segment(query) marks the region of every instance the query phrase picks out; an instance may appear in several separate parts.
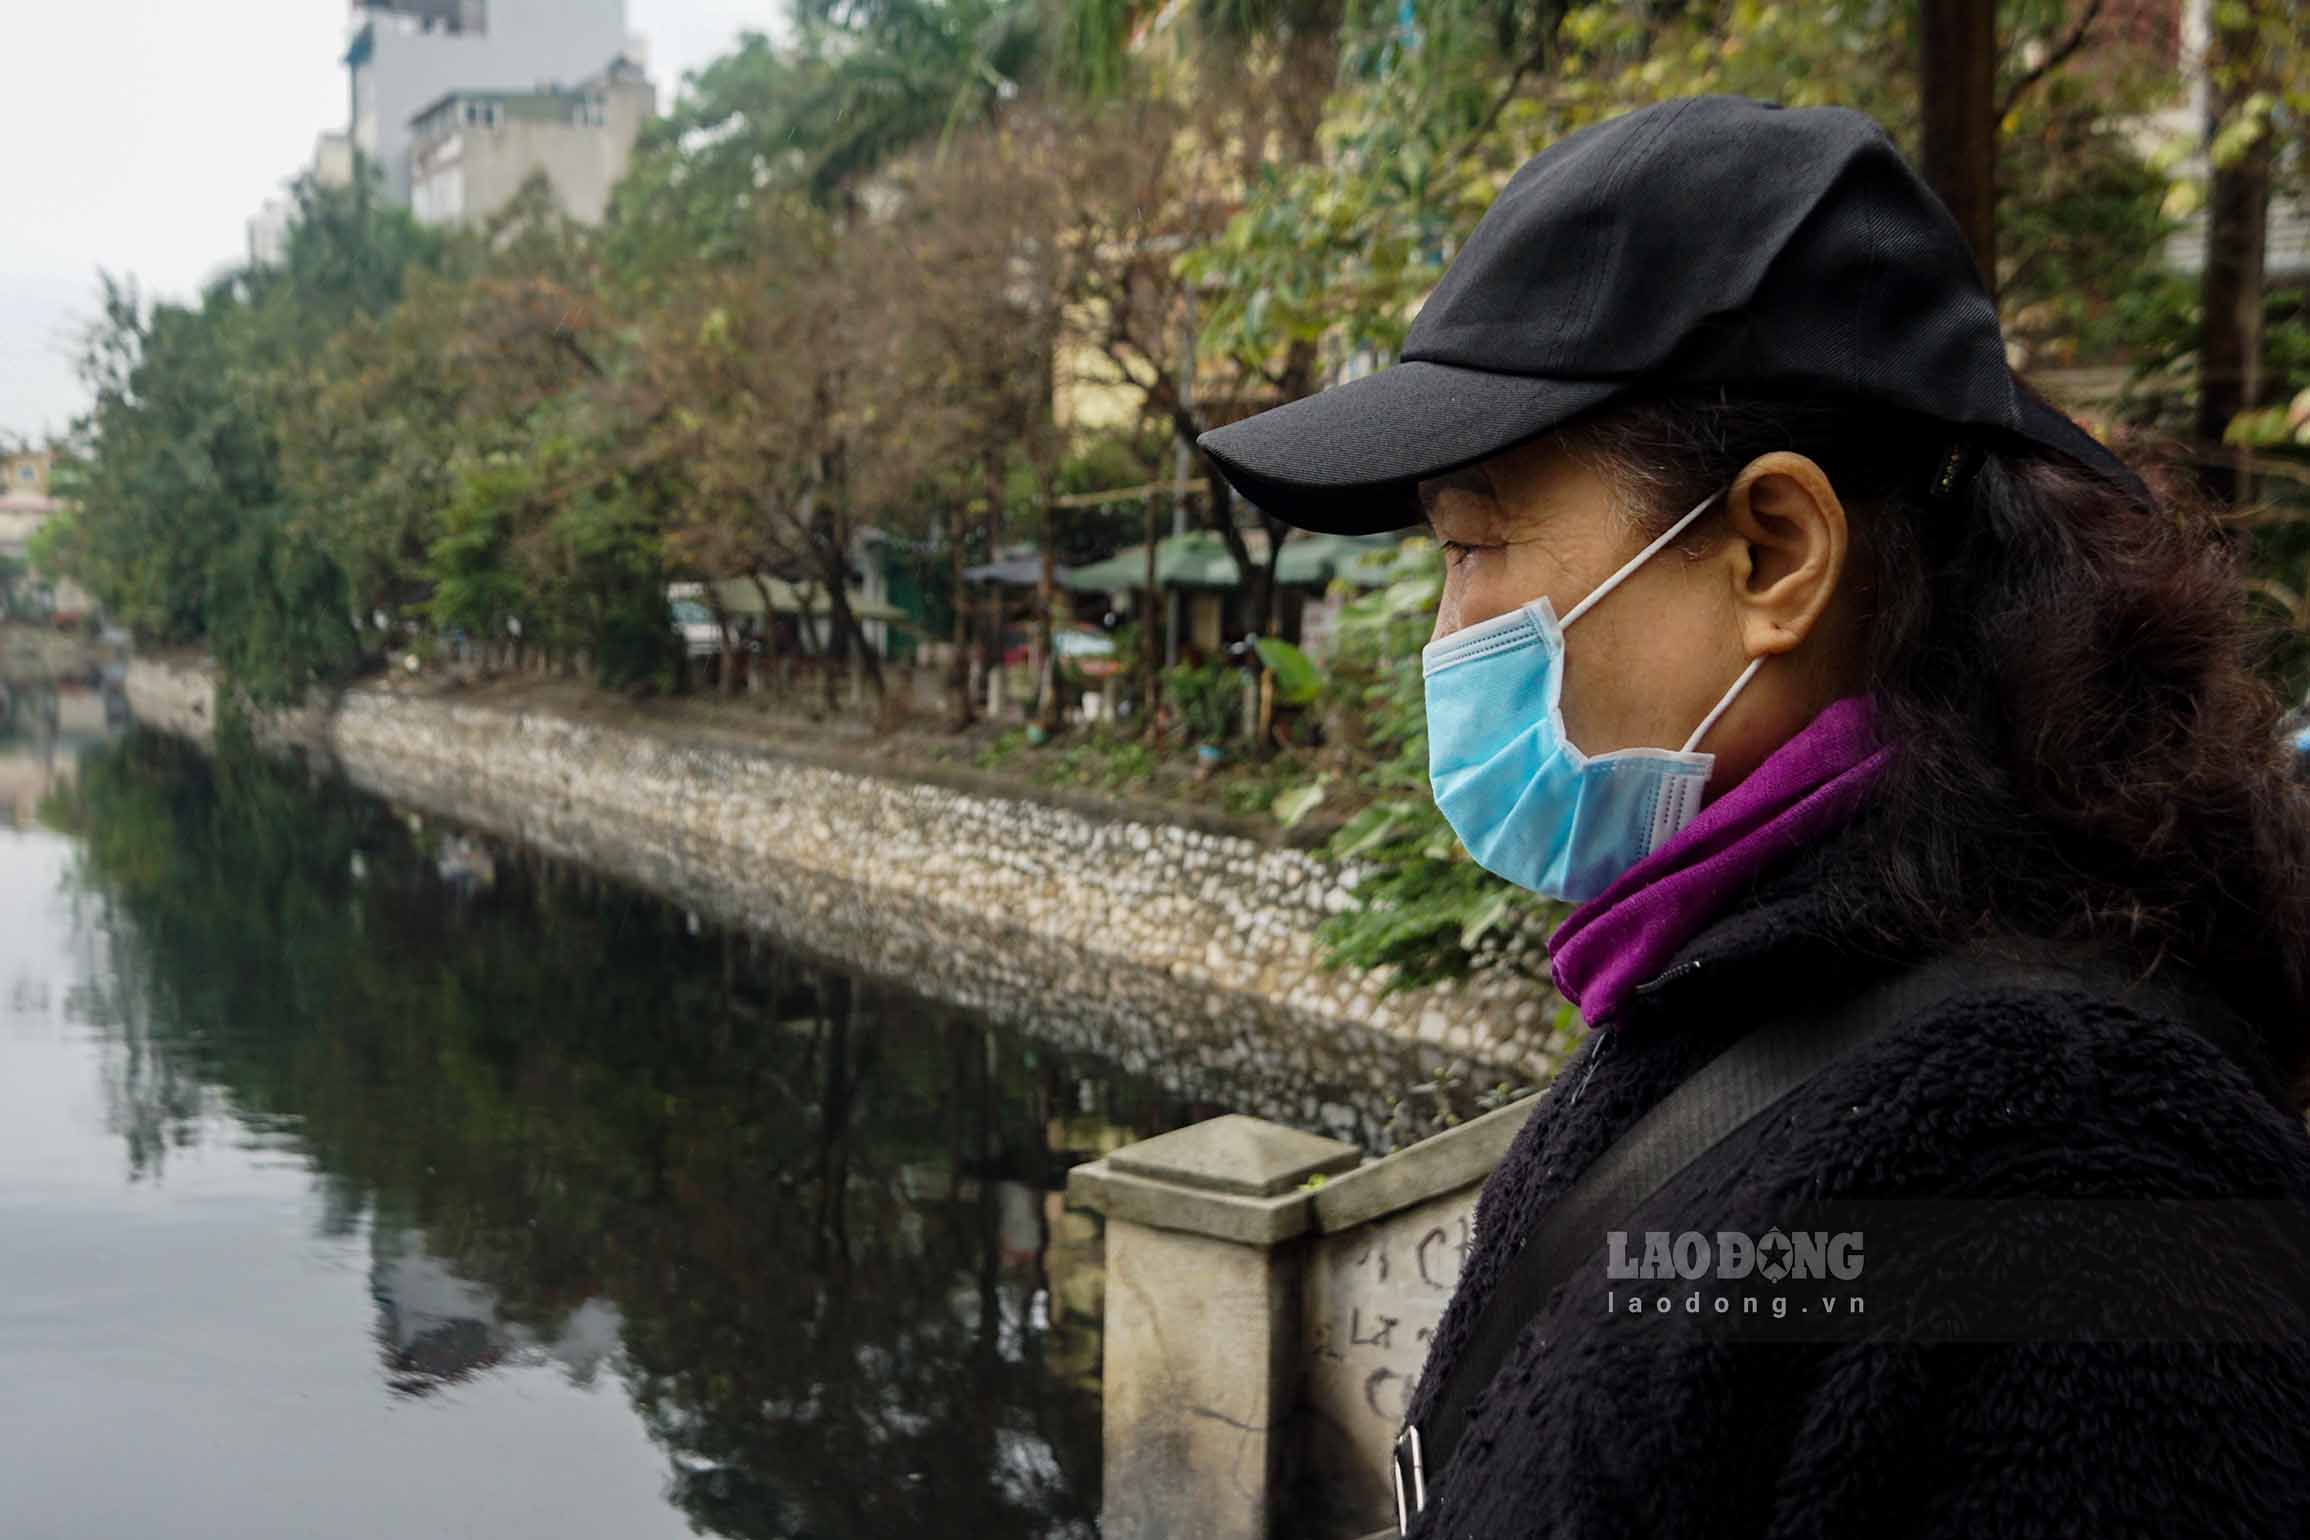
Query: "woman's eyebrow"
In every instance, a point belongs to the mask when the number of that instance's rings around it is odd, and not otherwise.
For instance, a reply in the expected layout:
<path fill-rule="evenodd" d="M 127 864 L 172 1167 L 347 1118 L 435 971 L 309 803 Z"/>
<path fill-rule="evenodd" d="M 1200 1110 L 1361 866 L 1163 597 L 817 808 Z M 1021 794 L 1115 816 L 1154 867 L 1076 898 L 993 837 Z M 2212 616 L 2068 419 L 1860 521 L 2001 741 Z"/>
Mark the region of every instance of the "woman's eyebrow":
<path fill-rule="evenodd" d="M 1416 486 L 1416 496 L 1422 519 L 1433 533 L 1433 517 L 1446 491 L 1459 491 L 1491 503 L 1495 501 L 1495 494 L 1488 477 L 1477 467 L 1468 466 L 1431 478 L 1421 480 Z"/>

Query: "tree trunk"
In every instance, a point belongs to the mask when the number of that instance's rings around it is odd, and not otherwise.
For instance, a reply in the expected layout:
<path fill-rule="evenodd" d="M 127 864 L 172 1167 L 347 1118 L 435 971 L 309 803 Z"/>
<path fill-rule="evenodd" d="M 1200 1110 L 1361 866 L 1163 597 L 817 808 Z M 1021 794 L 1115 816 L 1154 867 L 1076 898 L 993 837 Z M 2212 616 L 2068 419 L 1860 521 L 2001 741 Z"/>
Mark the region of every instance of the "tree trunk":
<path fill-rule="evenodd" d="M 833 616 L 863 671 L 879 721 L 888 692 L 880 654 L 864 633 L 863 626 L 848 602 L 847 583 L 853 537 L 859 528 L 849 498 L 849 441 L 838 440 L 828 458 L 826 481 L 830 490 L 823 527 L 832 584 L 830 591 Z"/>
<path fill-rule="evenodd" d="M 2272 134 L 2266 129 L 2228 166 L 2211 166 L 2204 263 L 2201 280 L 2202 322 L 2195 435 L 2198 479 L 2205 496 L 2221 504 L 2235 504 L 2252 498 L 2249 450 L 2223 446 L 2224 434 L 2238 413 L 2258 404 L 2268 211 L 2271 190 Z M 2257 42 L 2251 25 L 2216 35 L 2210 67 L 2213 82 L 2206 133 L 2210 142 L 2224 120 L 2254 89 L 2248 72 Z"/>
<path fill-rule="evenodd" d="M 778 624 L 772 592 L 763 574 L 758 571 L 749 571 L 748 576 L 762 604 L 763 653 L 761 662 L 756 668 L 772 665 L 777 652 Z M 763 683 L 758 673 L 753 673 L 749 683 L 759 692 Z"/>
<path fill-rule="evenodd" d="M 835 518 L 831 509 L 815 528 L 821 568 L 828 585 L 828 626 L 831 656 L 827 679 L 827 697 L 831 707 L 839 701 L 842 683 L 863 671 L 878 709 L 884 700 L 885 682 L 878 657 L 848 599 L 849 553 L 849 520 Z M 864 703 L 854 688 L 850 705 Z"/>
<path fill-rule="evenodd" d="M 831 650 L 831 639 L 827 645 L 822 646 L 809 612 L 814 595 L 810 592 L 811 584 L 798 582 L 794 587 L 796 610 L 795 614 L 797 639 L 803 657 L 823 661 Z"/>
<path fill-rule="evenodd" d="M 1254 629 L 1263 631 L 1270 603 L 1268 577 L 1270 566 L 1254 561 L 1234 517 L 1234 493 L 1219 467 L 1195 444 L 1203 425 L 1193 411 L 1174 403 L 1172 417 L 1174 432 L 1188 445 L 1204 468 L 1207 489 L 1206 526 L 1221 537 L 1238 572 Z M 1270 534 L 1270 558 L 1274 556 L 1282 526 L 1262 515 Z"/>
<path fill-rule="evenodd" d="M 1259 607 L 1254 617 L 1255 634 L 1262 636 L 1278 636 L 1279 585 L 1277 575 L 1282 545 L 1289 529 L 1277 520 L 1266 520 L 1269 537 L 1268 554 L 1262 570 L 1258 591 Z"/>
<path fill-rule="evenodd" d="M 1003 477 L 998 452 L 990 448 L 982 456 L 982 477 L 987 506 L 985 520 L 988 563 L 999 560 L 1001 524 L 1004 501 Z M 986 600 L 981 619 L 982 672 L 989 677 L 1002 668 L 1002 584 L 991 580 L 986 586 Z"/>
<path fill-rule="evenodd" d="M 1056 582 L 1055 575 L 1055 552 L 1057 509 L 1052 496 L 1046 490 L 1041 527 L 1037 630 L 1040 697 L 1038 720 L 1046 732 L 1057 732 L 1061 723 L 1058 696 L 1059 673 L 1055 656 L 1054 619 Z"/>
<path fill-rule="evenodd" d="M 849 604 L 845 585 L 840 580 L 847 577 L 847 562 L 839 552 L 829 553 L 830 578 L 835 580 L 829 591 L 830 626 L 845 665 L 855 656 L 863 670 L 874 699 L 879 703 L 884 697 L 886 685 L 879 658 L 865 636 L 861 624 Z M 835 673 L 830 669 L 828 677 L 830 690 Z"/>
<path fill-rule="evenodd" d="M 827 643 L 821 661 L 821 679 L 823 703 L 829 714 L 838 714 L 842 708 L 840 675 L 847 663 L 847 637 L 835 620 L 835 601 L 830 594 L 827 622 Z"/>
<path fill-rule="evenodd" d="M 1059 516 L 1056 483 L 1063 442 L 1057 419 L 1057 362 L 1061 316 L 1059 254 L 1062 246 L 1055 225 L 1040 231 L 1033 248 L 1038 258 L 1038 280 L 1034 313 L 1035 380 L 1025 441 L 1033 468 L 1040 509 L 1037 621 L 1038 720 L 1047 734 L 1060 729 L 1059 670 L 1055 652 L 1055 566 Z"/>
<path fill-rule="evenodd" d="M 1996 171 L 1998 140 L 1996 0 L 1922 0 L 1920 15 L 1924 171 L 1926 179 L 1954 217 L 1993 296 L 1997 290 L 1996 243 Z"/>
<path fill-rule="evenodd" d="M 1288 526 L 1262 513 L 1261 523 L 1269 538 L 1266 560 L 1255 560 L 1234 517 L 1232 492 L 1217 464 L 1206 458 L 1204 464 L 1209 489 L 1207 526 L 1220 535 L 1237 570 L 1245 602 L 1248 625 L 1253 634 L 1263 635 L 1272 632 L 1275 607 L 1274 569 Z"/>
<path fill-rule="evenodd" d="M 948 528 L 952 579 L 954 612 L 951 625 L 952 655 L 949 661 L 948 684 L 952 704 L 953 724 L 958 730 L 969 726 L 975 716 L 967 654 L 970 609 L 968 587 L 964 578 L 965 558 L 961 517 L 959 509 Z"/>
<path fill-rule="evenodd" d="M 1276 572 L 1282 545 L 1289 532 L 1288 525 L 1261 512 L 1261 526 L 1269 539 L 1266 561 L 1255 569 L 1238 552 L 1239 569 L 1246 574 L 1247 624 L 1252 635 L 1259 636 L 1275 635 L 1278 603 Z M 1318 358 L 1314 343 L 1301 339 L 1290 343 L 1281 384 L 1286 399 L 1297 399 L 1313 393 L 1318 388 L 1317 371 Z"/>
<path fill-rule="evenodd" d="M 1141 663 L 1143 675 L 1141 697 L 1142 733 L 1151 744 L 1156 738 L 1161 692 L 1163 609 L 1163 593 L 1159 583 L 1158 554 L 1160 539 L 1160 510 L 1151 494 L 1145 501 L 1145 577 L 1141 615 Z"/>
<path fill-rule="evenodd" d="M 709 581 L 702 585 L 715 624 L 720 645 L 720 677 L 718 681 L 718 692 L 726 697 L 734 695 L 738 652 L 734 625 L 721 602 L 713 583 Z"/>

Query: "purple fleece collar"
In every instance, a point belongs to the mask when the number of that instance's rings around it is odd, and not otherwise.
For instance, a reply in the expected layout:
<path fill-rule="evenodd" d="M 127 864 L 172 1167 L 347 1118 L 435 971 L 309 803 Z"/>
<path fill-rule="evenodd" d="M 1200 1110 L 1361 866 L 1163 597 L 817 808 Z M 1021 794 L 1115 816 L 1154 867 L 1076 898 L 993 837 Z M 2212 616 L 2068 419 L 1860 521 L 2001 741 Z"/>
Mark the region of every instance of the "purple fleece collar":
<path fill-rule="evenodd" d="M 1686 828 L 1565 919 L 1548 941 L 1556 989 L 1592 1026 L 1612 1023 L 1632 988 L 1655 976 L 1687 941 L 1720 912 L 1728 899 L 1774 864 L 1802 850 L 1853 815 L 1890 756 L 1876 741 L 1867 698 L 1848 697 L 1829 706 L 1733 788 L 1705 807 Z"/>

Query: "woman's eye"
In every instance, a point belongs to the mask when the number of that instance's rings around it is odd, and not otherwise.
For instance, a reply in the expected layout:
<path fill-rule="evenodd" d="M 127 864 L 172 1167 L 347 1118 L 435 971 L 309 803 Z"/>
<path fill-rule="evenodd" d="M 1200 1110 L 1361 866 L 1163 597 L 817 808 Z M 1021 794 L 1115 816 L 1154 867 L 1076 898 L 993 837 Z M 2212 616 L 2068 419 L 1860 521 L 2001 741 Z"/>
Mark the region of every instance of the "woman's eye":
<path fill-rule="evenodd" d="M 1439 546 L 1447 562 L 1454 565 L 1459 564 L 1471 554 L 1487 547 L 1449 540 L 1439 540 Z"/>

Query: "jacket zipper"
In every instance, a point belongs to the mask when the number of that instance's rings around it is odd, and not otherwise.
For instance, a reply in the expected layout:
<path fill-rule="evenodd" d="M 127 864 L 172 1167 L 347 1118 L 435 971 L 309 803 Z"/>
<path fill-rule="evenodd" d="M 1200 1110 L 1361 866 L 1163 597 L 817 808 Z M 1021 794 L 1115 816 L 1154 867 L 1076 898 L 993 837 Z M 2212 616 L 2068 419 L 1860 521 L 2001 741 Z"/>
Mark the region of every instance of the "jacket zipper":
<path fill-rule="evenodd" d="M 1630 994 L 1641 997 L 1649 996 L 1695 974 L 1704 966 L 1706 959 L 1697 958 L 1671 968 L 1653 979 L 1634 987 Z"/>

